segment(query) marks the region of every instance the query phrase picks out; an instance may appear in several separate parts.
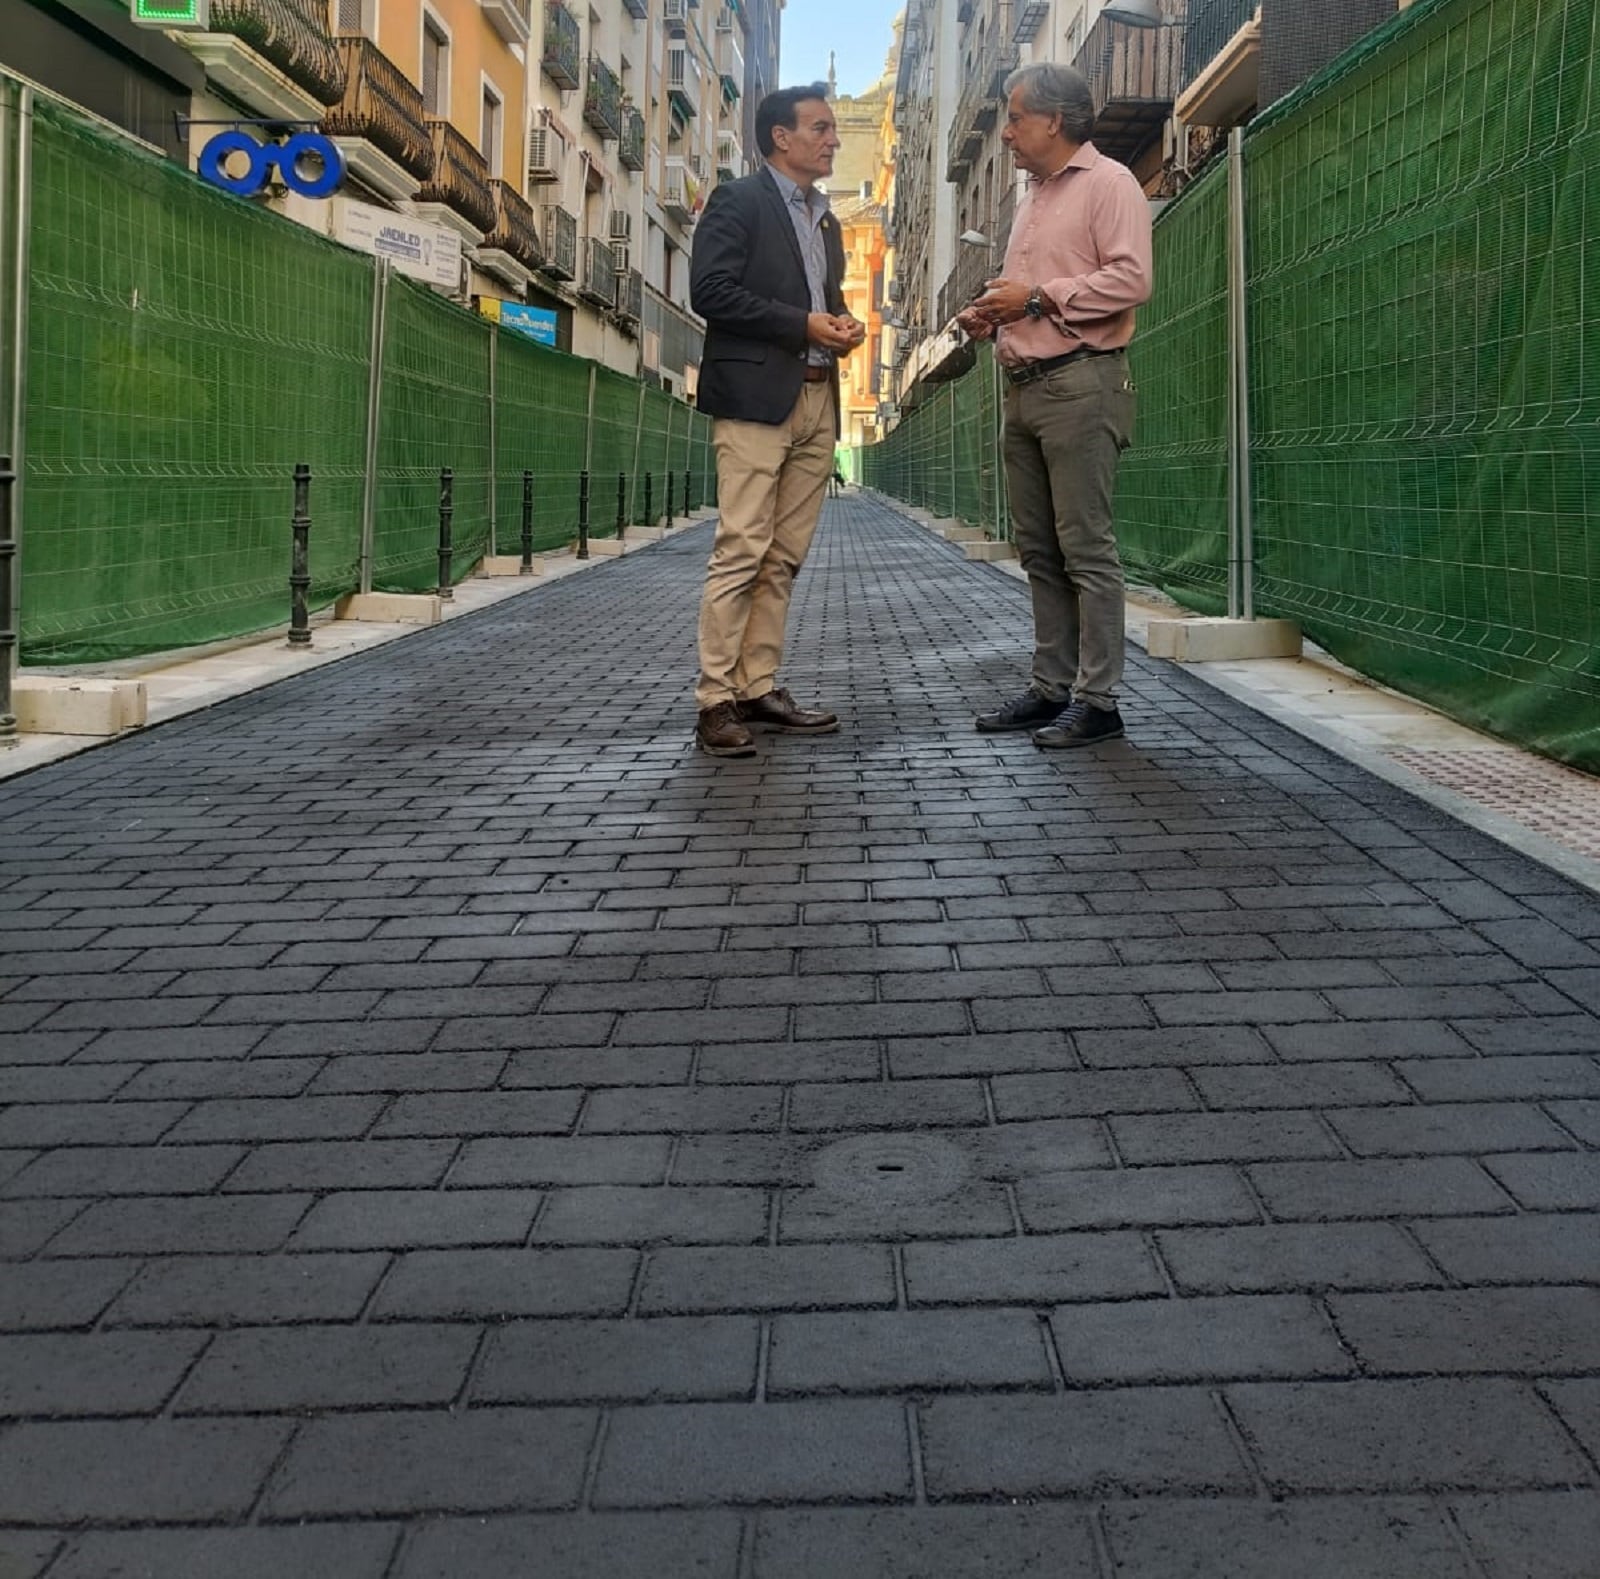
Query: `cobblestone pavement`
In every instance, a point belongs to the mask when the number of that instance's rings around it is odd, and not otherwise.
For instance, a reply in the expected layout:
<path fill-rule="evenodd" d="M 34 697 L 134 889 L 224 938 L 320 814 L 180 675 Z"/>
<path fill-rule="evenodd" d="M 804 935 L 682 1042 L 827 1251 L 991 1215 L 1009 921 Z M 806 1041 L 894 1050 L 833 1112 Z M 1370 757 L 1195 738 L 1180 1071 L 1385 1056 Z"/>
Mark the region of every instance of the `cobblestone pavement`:
<path fill-rule="evenodd" d="M 1190 674 L 1133 656 L 1125 743 L 1064 755 L 971 731 L 972 711 L 1018 685 L 1028 625 L 1025 590 L 860 498 L 831 507 L 797 600 L 791 684 L 845 715 L 837 737 L 767 740 L 753 762 L 711 762 L 690 750 L 693 618 L 708 528 L 450 625 L 7 784 L 0 800 L 0 1574 L 7 1579 L 570 1579 L 1012 1579 L 1593 1579 L 1600 1570 L 1600 904 L 1553 875 L 1221 697 Z"/>

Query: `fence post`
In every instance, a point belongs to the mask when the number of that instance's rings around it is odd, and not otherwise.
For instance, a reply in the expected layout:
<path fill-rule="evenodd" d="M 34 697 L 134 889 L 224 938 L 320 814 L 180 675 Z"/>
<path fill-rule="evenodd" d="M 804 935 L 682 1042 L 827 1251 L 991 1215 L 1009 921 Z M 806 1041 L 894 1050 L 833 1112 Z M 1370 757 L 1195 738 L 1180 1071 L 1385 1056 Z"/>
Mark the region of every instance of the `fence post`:
<path fill-rule="evenodd" d="M 0 445 L 8 454 L 3 468 L 7 473 L 4 539 L 6 598 L 3 627 L 10 637 L 0 655 L 0 666 L 4 667 L 4 691 L 0 706 L 0 735 L 15 734 L 10 695 L 17 657 L 17 618 L 22 599 L 19 571 L 23 512 L 27 341 L 32 191 L 33 88 L 13 81 L 4 84 L 4 95 L 16 108 L 15 168 L 7 172 L 7 130 L 4 117 L 0 117 L 0 236 L 9 233 L 12 244 L 10 260 L 0 258 L 0 285 L 9 265 L 10 283 L 9 358 L 0 375 L 4 382 L 0 407 L 8 426 L 0 435 Z"/>
<path fill-rule="evenodd" d="M 673 475 L 670 467 L 664 472 L 664 528 L 668 531 L 672 530 L 674 524 L 673 507 Z"/>
<path fill-rule="evenodd" d="M 391 265 L 386 258 L 375 258 L 369 354 L 369 381 L 358 578 L 358 590 L 365 595 L 372 590 L 377 500 L 377 470 L 380 440 L 383 362 Z"/>
<path fill-rule="evenodd" d="M 446 466 L 440 470 L 438 560 L 438 585 L 437 594 L 441 600 L 453 600 L 453 588 L 451 578 L 451 562 L 453 555 L 453 470 Z"/>
<path fill-rule="evenodd" d="M 525 469 L 522 474 L 521 535 L 521 563 L 519 569 L 520 575 L 531 575 L 533 570 L 533 472 Z"/>
<path fill-rule="evenodd" d="M 590 557 L 588 544 L 590 501 L 590 472 L 585 468 L 580 474 L 579 485 L 579 503 L 577 548 L 575 557 L 579 560 L 586 560 Z"/>
<path fill-rule="evenodd" d="M 290 647 L 309 646 L 313 640 L 309 624 L 307 596 L 311 578 L 309 572 L 309 490 L 311 475 L 309 464 L 301 462 L 295 466 L 293 477 L 293 512 L 291 522 L 292 537 L 290 586 L 291 592 L 291 619 L 287 640 Z"/>
<path fill-rule="evenodd" d="M 643 523 L 647 527 L 652 527 L 654 523 L 654 514 L 652 494 L 653 486 L 653 473 L 647 470 L 644 477 Z"/>
<path fill-rule="evenodd" d="M 1253 620 L 1253 528 L 1251 503 L 1245 236 L 1245 164 L 1243 128 L 1235 127 L 1229 134 L 1228 157 L 1229 374 L 1229 617 Z"/>
<path fill-rule="evenodd" d="M 488 361 L 488 554 L 493 557 L 497 552 L 497 349 L 499 337 L 499 324 L 492 321 L 489 325 Z"/>
<path fill-rule="evenodd" d="M 630 514 L 634 500 L 631 492 L 639 473 L 640 455 L 642 439 L 642 425 L 646 388 L 642 375 L 639 380 L 637 393 L 635 434 L 632 463 L 629 471 L 630 485 L 630 496 L 628 502 Z"/>
<path fill-rule="evenodd" d="M 16 725 L 12 700 L 12 672 L 17 640 L 13 614 L 15 593 L 14 577 L 16 553 L 12 504 L 15 477 L 9 456 L 0 456 L 0 746 L 9 746 L 15 743 Z"/>
<path fill-rule="evenodd" d="M 686 467 L 683 474 L 684 487 L 683 496 L 683 514 L 686 522 L 691 514 L 690 494 L 691 490 L 691 471 Z"/>
<path fill-rule="evenodd" d="M 619 543 L 623 542 L 627 523 L 626 516 L 627 474 L 619 470 L 617 482 L 616 536 Z"/>

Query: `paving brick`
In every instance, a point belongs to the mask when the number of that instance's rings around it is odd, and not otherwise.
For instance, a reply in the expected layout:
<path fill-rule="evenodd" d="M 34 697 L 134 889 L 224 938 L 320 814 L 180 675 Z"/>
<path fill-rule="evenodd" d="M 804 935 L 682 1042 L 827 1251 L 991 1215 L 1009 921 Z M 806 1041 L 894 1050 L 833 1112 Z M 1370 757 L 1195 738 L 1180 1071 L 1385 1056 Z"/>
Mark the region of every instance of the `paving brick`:
<path fill-rule="evenodd" d="M 503 1135 L 565 1133 L 571 1129 L 583 1101 L 579 1091 L 558 1089 L 543 1091 L 440 1092 L 394 1098 L 372 1130 L 377 1137 Z"/>
<path fill-rule="evenodd" d="M 1012 1215 L 1002 1186 L 991 1183 L 969 1184 L 954 1193 L 930 1200 L 844 1199 L 828 1190 L 798 1189 L 783 1194 L 779 1220 L 779 1240 L 790 1243 L 862 1240 L 891 1240 L 1003 1235 L 1015 1232 Z"/>
<path fill-rule="evenodd" d="M 1292 1061 L 1330 1059 L 1343 1061 L 1378 1058 L 1393 1059 L 1454 1058 L 1470 1055 L 1471 1044 L 1448 1025 L 1425 1020 L 1266 1026 L 1263 1033 L 1281 1057 Z"/>
<path fill-rule="evenodd" d="M 206 1101 L 195 1104 L 166 1137 L 175 1142 L 287 1140 L 352 1137 L 365 1133 L 384 1106 L 382 1096 L 305 1097 L 298 1098 Z"/>
<path fill-rule="evenodd" d="M 1409 1108 L 1349 1108 L 1328 1114 L 1328 1122 L 1356 1156 L 1398 1156 L 1452 1153 L 1477 1154 L 1498 1150 L 1571 1149 L 1572 1139 L 1530 1104 L 1460 1102 Z"/>
<path fill-rule="evenodd" d="M 481 1139 L 467 1142 L 449 1175 L 451 1187 L 474 1188 L 499 1185 L 655 1184 L 664 1181 L 672 1143 L 666 1135 L 559 1138 L 526 1137 Z"/>
<path fill-rule="evenodd" d="M 1098 995 L 1082 994 L 1067 996 L 975 1000 L 970 1006 L 973 1024 L 980 1034 L 1043 1029 L 1065 1029 L 1073 1031 L 1111 1027 L 1147 1027 L 1155 1023 L 1145 1001 L 1132 995 L 1116 994 Z"/>
<path fill-rule="evenodd" d="M 830 1085 L 798 1085 L 792 1089 L 788 1124 L 797 1131 L 900 1129 L 982 1125 L 988 1115 L 979 1081 L 921 1079 L 877 1084 L 853 1082 Z"/>
<path fill-rule="evenodd" d="M 243 1148 L 231 1146 L 162 1147 L 84 1147 L 66 1147 L 39 1155 L 5 1183 L 3 1193 L 9 1197 L 64 1197 L 205 1194 L 226 1176 L 244 1154 Z"/>
<path fill-rule="evenodd" d="M 148 1063 L 135 1074 L 116 1064 L 96 1066 L 120 1078 L 119 1099 L 129 1101 L 217 1098 L 289 1097 L 303 1091 L 324 1066 L 320 1057 L 263 1059 L 246 1061 L 202 1060 Z"/>
<path fill-rule="evenodd" d="M 295 1188 L 323 1190 L 400 1188 L 422 1188 L 440 1183 L 451 1163 L 457 1142 L 441 1140 L 366 1140 L 352 1141 L 318 1141 L 265 1145 L 254 1149 L 224 1183 L 226 1191 L 269 1191 Z"/>
<path fill-rule="evenodd" d="M 121 1530 L 80 1536 L 52 1572 L 64 1579 L 217 1579 L 279 1579 L 288 1574 L 337 1576 L 341 1579 L 384 1579 L 400 1533 L 395 1524 L 333 1524 L 222 1529 Z"/>
<path fill-rule="evenodd" d="M 1166 1287 L 1140 1236 L 1126 1232 L 1100 1232 L 906 1245 L 903 1254 L 908 1297 L 913 1305 L 964 1304 L 1021 1304 L 1040 1307 L 1072 1300 L 1121 1299 L 1162 1294 Z"/>
<path fill-rule="evenodd" d="M 814 1248 L 809 1246 L 749 1247 L 666 1247 L 650 1253 L 640 1293 L 639 1310 L 646 1314 L 882 1307 L 895 1303 L 895 1278 L 888 1250 L 877 1246 L 840 1244 Z"/>
<path fill-rule="evenodd" d="M 617 1513 L 570 1518 L 541 1516 L 433 1520 L 418 1529 L 392 1579 L 502 1579 L 511 1574 L 546 1574 L 569 1579 L 736 1579 L 742 1530 L 737 1516 L 726 1513 L 669 1513 Z"/>
<path fill-rule="evenodd" d="M 1195 1223 L 1239 1223 L 1259 1220 L 1256 1205 L 1237 1170 L 1218 1166 L 1178 1166 L 1042 1175 L 1021 1181 L 1016 1190 L 1023 1221 L 1030 1232 L 1081 1229 L 1175 1225 Z"/>
<path fill-rule="evenodd" d="M 0 1337 L 0 1416 L 41 1418 L 155 1413 L 173 1392 L 207 1341 L 197 1333 L 87 1333 L 43 1333 Z"/>
<path fill-rule="evenodd" d="M 766 1237 L 769 1205 L 764 1190 L 708 1187 L 659 1187 L 599 1186 L 554 1189 L 534 1231 L 535 1244 L 685 1244 L 750 1243 Z"/>
<path fill-rule="evenodd" d="M 856 1039 L 830 1042 L 787 1043 L 778 1048 L 719 1046 L 702 1048 L 694 1068 L 699 1084 L 758 1084 L 771 1079 L 776 1072 L 791 1081 L 878 1080 L 883 1070 L 876 1040 Z M 931 1069 L 919 1072 L 933 1074 L 941 1071 Z M 907 1071 L 896 1070 L 897 1077 Z M 889 1043 L 891 1050 L 900 1044 Z"/>
<path fill-rule="evenodd" d="M 138 1275 L 114 1303 L 105 1318 L 107 1325 L 220 1327 L 315 1321 L 340 1321 L 356 1319 L 390 1262 L 387 1254 L 266 1255 L 182 1255 L 145 1264 L 126 1262 L 130 1274 L 142 1265 Z M 74 1268 L 96 1263 L 74 1262 Z"/>
<path fill-rule="evenodd" d="M 1273 1217 L 1287 1221 L 1328 1221 L 1404 1217 L 1448 1216 L 1468 1212 L 1494 1213 L 1511 1210 L 1511 1200 L 1475 1162 L 1462 1157 L 1397 1160 L 1374 1159 L 1346 1162 L 1292 1162 L 1259 1164 L 1250 1168 L 1251 1179 Z"/>
<path fill-rule="evenodd" d="M 596 1429 L 595 1411 L 578 1409 L 515 1410 L 480 1409 L 459 1413 L 443 1411 L 393 1411 L 315 1419 L 300 1430 L 268 1493 L 267 1510 L 273 1519 L 299 1519 L 309 1516 L 536 1510 L 575 1506 L 581 1488 L 585 1460 Z"/>
<path fill-rule="evenodd" d="M 411 1325 L 387 1327 L 299 1327 L 219 1333 L 187 1381 L 173 1407 L 176 1414 L 224 1414 L 295 1413 L 352 1408 L 449 1405 L 462 1388 L 479 1339 L 477 1326 Z"/>
<path fill-rule="evenodd" d="M 10 1523 L 69 1526 L 81 1523 L 191 1522 L 243 1519 L 291 1432 L 290 1424 L 262 1419 L 222 1421 L 84 1421 L 23 1423 L 0 1436 L 0 1519 Z"/>
<path fill-rule="evenodd" d="M 86 1102 L 58 1104 L 19 1104 L 0 1110 L 0 1147 L 25 1147 L 84 1146 L 99 1147 L 146 1144 L 157 1140 L 174 1127 L 188 1110 L 189 1103 L 98 1103 Z"/>
<path fill-rule="evenodd" d="M 533 1250 L 523 1249 L 477 1250 L 417 1251 L 400 1256 L 374 1303 L 373 1316 L 380 1320 L 503 1320 L 518 1317 L 622 1314 L 627 1307 L 640 1258 L 635 1251 L 616 1249 Z"/>
<path fill-rule="evenodd" d="M 152 1197 L 94 1202 L 51 1242 L 48 1253 L 59 1256 L 146 1255 L 205 1252 L 231 1253 L 272 1250 L 282 1245 L 313 1201 L 307 1194 L 237 1195 L 229 1198 Z"/>
<path fill-rule="evenodd" d="M 1300 1223 L 1164 1230 L 1156 1234 L 1157 1244 L 1176 1285 L 1184 1293 L 1253 1293 L 1295 1289 L 1311 1291 L 1342 1288 L 1402 1288 L 1437 1284 L 1440 1276 L 1400 1229 L 1388 1223 Z"/>
<path fill-rule="evenodd" d="M 585 1107 L 582 1128 L 584 1134 L 690 1134 L 777 1130 L 783 1095 L 780 1087 L 770 1086 L 724 1086 L 678 1090 L 653 1087 L 607 1089 L 593 1094 Z"/>
<path fill-rule="evenodd" d="M 0 1531 L 0 1573 L 5 1573 L 8 1579 L 37 1579 L 43 1575 L 62 1545 L 61 1537 L 51 1532 L 36 1533 L 17 1530 Z"/>
<path fill-rule="evenodd" d="M 1347 1499 L 1264 1502 L 1239 1499 L 1151 1501 L 1111 1504 L 1103 1515 L 1113 1574 L 1121 1579 L 1160 1574 L 1165 1579 L 1202 1579 L 1222 1574 L 1239 1579 L 1377 1579 L 1477 1579 L 1437 1507 L 1423 1500 Z"/>
<path fill-rule="evenodd" d="M 1236 1384 L 1227 1389 L 1228 1403 L 1273 1494 L 1298 1492 L 1498 1490 L 1589 1482 L 1590 1471 L 1531 1389 L 1518 1382 L 1494 1379 L 1456 1379 Z"/>
<path fill-rule="evenodd" d="M 1074 1393 L 1049 1397 L 1024 1395 L 936 1399 L 920 1411 L 926 1483 L 930 1499 L 1104 1495 L 1110 1492 L 1243 1492 L 1253 1485 L 1212 1400 L 1200 1389 L 1170 1387 Z"/>
<path fill-rule="evenodd" d="M 1188 1073 L 1208 1105 L 1222 1109 L 1335 1108 L 1369 1104 L 1410 1102 L 1411 1093 L 1384 1064 L 1331 1061 L 1296 1065 L 1267 1064 L 1242 1067 L 1192 1067 Z"/>
<path fill-rule="evenodd" d="M 1072 1064 L 1071 1038 L 1060 1030 L 1037 1030 L 974 1036 L 960 1035 L 908 1040 L 893 1039 L 887 1044 L 890 1074 L 897 1080 L 957 1076 L 981 1076 L 1003 1072 L 1059 1069 Z"/>
<path fill-rule="evenodd" d="M 1588 1015 L 1565 1015 L 1529 1016 L 1523 1019 L 1493 1018 L 1489 1019 L 1459 1018 L 1454 1021 L 1455 1028 L 1470 1046 L 1490 1055 L 1575 1052 L 1592 1056 L 1600 1045 L 1600 1018 Z"/>
<path fill-rule="evenodd" d="M 544 1321 L 503 1326 L 490 1335 L 472 1386 L 472 1403 L 637 1403 L 754 1398 L 759 1346 L 759 1323 L 752 1317 L 723 1316 L 667 1317 L 639 1320 Z"/>
<path fill-rule="evenodd" d="M 982 1178 L 1008 1180 L 1069 1169 L 1110 1167 L 1114 1160 L 1101 1123 L 1082 1119 L 1050 1119 L 1014 1122 L 973 1130 L 952 1138 L 971 1156 L 973 1174 Z"/>
<path fill-rule="evenodd" d="M 1340 1148 L 1315 1114 L 1288 1112 L 1243 1112 L 1113 1116 L 1108 1122 L 1122 1158 L 1130 1164 L 1260 1160 L 1264 1159 L 1338 1157 Z"/>
<path fill-rule="evenodd" d="M 1554 1102 L 1546 1104 L 1545 1111 L 1569 1132 L 1590 1148 L 1600 1148 L 1600 1101 L 1584 1101 Z"/>
<path fill-rule="evenodd" d="M 520 1190 L 479 1190 L 455 1192 L 392 1189 L 377 1191 L 338 1192 L 321 1197 L 295 1233 L 294 1250 L 461 1247 L 524 1243 L 541 1199 L 539 1192 Z"/>
<path fill-rule="evenodd" d="M 1011 1508 L 895 1508 L 762 1511 L 757 1523 L 753 1579 L 813 1579 L 820 1574 L 871 1576 L 875 1579 L 919 1579 L 932 1574 L 948 1579 L 1098 1579 L 1099 1570 L 1086 1511 L 1069 1505 L 1037 1505 Z"/>
<path fill-rule="evenodd" d="M 1483 1570 L 1500 1579 L 1590 1579 L 1594 1571 L 1595 1534 L 1600 1528 L 1600 1492 L 1577 1488 L 1559 1491 L 1514 1493 L 1455 1499 L 1450 1510 Z"/>
<path fill-rule="evenodd" d="M 1575 1154 L 1536 1153 L 1517 1155 L 1495 1156 L 1484 1159 L 1488 1170 L 1522 1207 L 1531 1211 L 1600 1211 L 1600 1155 L 1591 1153 Z"/>
<path fill-rule="evenodd" d="M 1074 1037 L 1078 1052 L 1085 1066 L 1105 1069 L 1162 1066 L 1268 1063 L 1275 1055 L 1258 1031 L 1248 1026 L 1194 1026 L 1156 1030 L 1082 1030 Z"/>
<path fill-rule="evenodd" d="M 346 1055 L 327 1061 L 310 1090 L 316 1096 L 373 1093 L 404 1093 L 476 1090 L 494 1086 L 508 1060 L 502 1051 L 429 1053 L 401 1053 L 385 1055 Z"/>
<path fill-rule="evenodd" d="M 1489 921 L 1479 927 L 1479 931 L 1495 945 L 1523 965 L 1538 969 L 1566 967 L 1600 968 L 1600 952 L 1575 938 L 1569 931 L 1549 921 L 1526 916 L 1521 918 Z"/>
<path fill-rule="evenodd" d="M 1600 1288 L 1480 1288 L 1373 1294 L 1335 1294 L 1328 1303 L 1340 1333 L 1368 1372 L 1425 1375 L 1484 1373 L 1566 1375 L 1600 1369 Z"/>
<path fill-rule="evenodd" d="M 1563 1213 L 1547 1216 L 1525 1214 L 1510 1218 L 1468 1218 L 1421 1221 L 1412 1229 L 1428 1253 L 1452 1279 L 1465 1284 L 1505 1284 L 1516 1285 L 1600 1283 L 1600 1216 Z"/>
<path fill-rule="evenodd" d="M 913 1493 L 905 1406 L 891 1399 L 841 1399 L 769 1404 L 687 1404 L 618 1409 L 611 1417 L 594 1492 L 595 1507 L 685 1507 L 774 1503 L 909 1501 Z"/>
<path fill-rule="evenodd" d="M 651 1084 L 674 1085 L 686 1083 L 694 1066 L 694 1048 L 683 1046 L 578 1049 L 564 1048 L 512 1053 L 498 1084 L 505 1088 L 589 1088 Z M 720 1050 L 708 1048 L 701 1055 L 702 1070 Z M 749 1058 L 749 1048 L 728 1049 L 731 1056 Z M 759 1080 L 762 1072 L 742 1077 L 744 1082 Z"/>
<path fill-rule="evenodd" d="M 1528 1054 L 1520 1056 L 1403 1061 L 1395 1069 L 1426 1102 L 1446 1102 L 1600 1096 L 1600 1064 L 1585 1056 Z"/>
<path fill-rule="evenodd" d="M 0 1201 L 0 1257 L 20 1260 L 32 1255 L 86 1208 L 87 1203 L 82 1200 L 41 1199 L 12 1202 Z"/>
<path fill-rule="evenodd" d="M 1540 1389 L 1581 1443 L 1591 1459 L 1600 1459 L 1600 1377 L 1589 1377 L 1543 1383 Z M 1593 1295 L 1593 1290 L 1573 1291 L 1582 1295 Z M 1558 1291 L 1548 1290 L 1541 1293 L 1552 1295 Z M 1592 1345 L 1592 1335 L 1587 1341 Z"/>
<path fill-rule="evenodd" d="M 1145 1071 L 1102 1071 L 998 1076 L 990 1083 L 999 1117 L 1002 1121 L 1036 1118 L 1083 1117 L 1120 1113 L 1167 1112 L 1198 1108 L 1199 1102 L 1192 1086 L 1177 1069 Z"/>
<path fill-rule="evenodd" d="M 835 1006 L 805 1005 L 796 1009 L 794 1036 L 797 1041 L 834 1039 L 867 1036 L 902 1037 L 923 1037 L 961 1034 L 968 1030 L 967 1012 L 962 1003 L 939 1002 L 935 1003 L 848 1004 Z M 724 1033 L 713 1040 L 734 1040 L 724 1026 Z M 751 1039 L 758 1039 L 761 1033 L 757 1029 Z"/>

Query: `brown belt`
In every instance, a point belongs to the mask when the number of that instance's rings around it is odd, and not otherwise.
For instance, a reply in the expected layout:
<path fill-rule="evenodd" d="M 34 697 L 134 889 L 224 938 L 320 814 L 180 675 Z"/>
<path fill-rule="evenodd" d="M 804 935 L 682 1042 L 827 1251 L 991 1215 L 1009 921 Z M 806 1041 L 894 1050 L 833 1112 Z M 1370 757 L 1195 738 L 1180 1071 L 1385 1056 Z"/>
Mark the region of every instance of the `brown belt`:
<path fill-rule="evenodd" d="M 827 366 L 807 363 L 804 370 L 804 382 L 820 382 L 827 381 L 831 376 L 831 367 Z"/>

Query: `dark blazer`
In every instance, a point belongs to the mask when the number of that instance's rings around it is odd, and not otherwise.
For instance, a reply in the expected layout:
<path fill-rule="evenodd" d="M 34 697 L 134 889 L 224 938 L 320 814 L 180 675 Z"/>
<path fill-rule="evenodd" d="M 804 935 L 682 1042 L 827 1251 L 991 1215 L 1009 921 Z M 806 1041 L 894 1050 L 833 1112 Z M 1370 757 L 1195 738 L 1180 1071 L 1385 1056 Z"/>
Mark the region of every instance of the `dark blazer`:
<path fill-rule="evenodd" d="M 765 168 L 755 174 L 715 187 L 696 228 L 691 262 L 691 306 L 708 324 L 695 402 L 707 414 L 778 425 L 789 417 L 801 390 L 808 347 L 806 323 L 811 307 L 801 251 L 786 204 L 771 173 Z M 827 255 L 826 310 L 843 313 L 844 254 L 838 219 L 830 213 L 822 219 Z M 837 431 L 838 376 L 836 363 L 833 372 Z"/>

